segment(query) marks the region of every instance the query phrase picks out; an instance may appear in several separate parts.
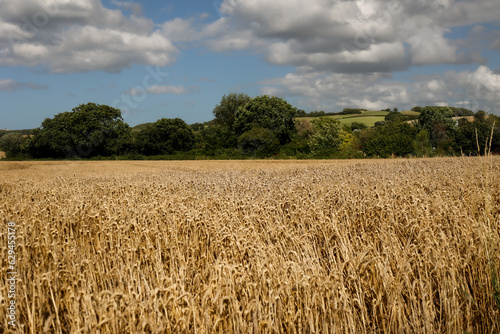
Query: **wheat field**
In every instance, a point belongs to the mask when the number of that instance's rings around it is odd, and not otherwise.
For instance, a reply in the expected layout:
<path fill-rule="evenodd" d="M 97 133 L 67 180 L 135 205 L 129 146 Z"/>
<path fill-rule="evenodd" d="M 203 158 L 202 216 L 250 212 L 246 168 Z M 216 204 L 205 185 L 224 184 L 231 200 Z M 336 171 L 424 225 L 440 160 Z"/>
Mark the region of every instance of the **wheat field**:
<path fill-rule="evenodd" d="M 426 333 L 500 333 L 500 287 L 495 273 L 500 273 L 500 157 L 456 158 L 330 161 L 94 162 L 0 162 L 0 245 L 2 252 L 0 274 L 0 332 L 27 333 Z M 11 327 L 5 318 L 7 302 L 7 225 L 15 221 L 17 238 L 16 328 Z"/>

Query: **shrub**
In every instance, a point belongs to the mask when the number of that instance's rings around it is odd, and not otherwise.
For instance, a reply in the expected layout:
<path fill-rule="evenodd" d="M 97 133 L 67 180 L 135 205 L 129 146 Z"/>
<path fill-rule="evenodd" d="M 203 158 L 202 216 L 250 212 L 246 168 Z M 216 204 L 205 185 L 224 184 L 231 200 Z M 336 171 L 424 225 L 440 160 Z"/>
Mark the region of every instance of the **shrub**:
<path fill-rule="evenodd" d="M 262 157 L 271 155 L 277 153 L 280 147 L 279 141 L 275 134 L 270 130 L 265 128 L 259 127 L 255 127 L 241 135 L 238 139 L 238 147 L 241 154 Z"/>

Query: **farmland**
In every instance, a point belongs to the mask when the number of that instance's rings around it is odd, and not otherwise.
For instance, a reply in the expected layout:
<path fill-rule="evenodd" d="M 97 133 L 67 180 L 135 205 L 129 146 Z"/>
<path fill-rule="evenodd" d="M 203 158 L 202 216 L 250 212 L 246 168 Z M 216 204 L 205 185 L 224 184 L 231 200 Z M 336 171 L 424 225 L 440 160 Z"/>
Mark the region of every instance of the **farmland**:
<path fill-rule="evenodd" d="M 364 111 L 360 114 L 353 114 L 339 115 L 323 116 L 325 117 L 337 119 L 341 124 L 345 124 L 349 126 L 354 122 L 360 123 L 365 125 L 368 127 L 373 127 L 376 122 L 380 122 L 385 120 L 385 116 L 390 112 L 384 111 Z M 400 113 L 407 116 L 417 116 L 421 113 L 410 111 L 404 111 Z M 306 120 L 311 121 L 317 117 L 301 117 L 296 120 L 301 121 Z"/>
<path fill-rule="evenodd" d="M 15 221 L 17 237 L 16 319 L 19 332 L 188 333 L 270 333 L 274 332 L 347 333 L 486 333 L 500 331 L 500 298 L 499 286 L 494 274 L 500 272 L 500 182 L 500 157 L 456 158 L 333 161 L 212 161 L 196 162 L 122 161 L 0 162 L 0 246 L 2 251 L 0 273 L 0 314 L 5 314 L 7 303 L 7 224 Z M 1 317 L 0 332 L 7 332 L 7 320 Z"/>

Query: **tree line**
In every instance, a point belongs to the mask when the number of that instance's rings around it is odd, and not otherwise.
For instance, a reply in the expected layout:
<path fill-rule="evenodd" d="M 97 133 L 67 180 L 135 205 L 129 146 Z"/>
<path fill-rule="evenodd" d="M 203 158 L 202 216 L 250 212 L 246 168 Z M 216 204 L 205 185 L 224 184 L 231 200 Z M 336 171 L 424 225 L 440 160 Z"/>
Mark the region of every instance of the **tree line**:
<path fill-rule="evenodd" d="M 209 122 L 189 125 L 179 118 L 171 119 L 163 118 L 134 129 L 124 122 L 120 110 L 106 105 L 87 103 L 44 120 L 40 127 L 28 133 L 9 131 L 0 131 L 0 150 L 6 151 L 8 158 L 97 159 L 223 159 L 252 157 L 257 158 L 271 157 L 282 158 L 341 158 L 473 155 L 483 154 L 488 151 L 498 152 L 500 148 L 500 122 L 497 116 L 480 111 L 475 112 L 462 108 L 428 106 L 413 108 L 420 116 L 410 117 L 398 112 L 397 108 L 389 109 L 384 121 L 371 128 L 360 122 L 343 125 L 336 119 L 321 112 L 317 115 L 313 112 L 305 115 L 314 119 L 303 119 L 304 111 L 296 108 L 283 99 L 266 95 L 252 98 L 242 93 L 224 95 L 213 111 L 214 119 Z M 338 114 L 346 115 L 363 113 L 364 109 L 347 108 Z"/>

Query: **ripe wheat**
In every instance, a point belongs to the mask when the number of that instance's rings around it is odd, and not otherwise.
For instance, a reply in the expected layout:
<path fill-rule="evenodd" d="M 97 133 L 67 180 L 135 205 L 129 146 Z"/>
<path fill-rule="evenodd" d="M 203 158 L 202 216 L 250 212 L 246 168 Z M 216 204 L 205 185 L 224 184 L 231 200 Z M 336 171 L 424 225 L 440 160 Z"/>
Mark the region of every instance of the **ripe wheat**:
<path fill-rule="evenodd" d="M 494 300 L 494 272 L 500 273 L 500 257 L 500 157 L 415 160 L 358 161 L 172 162 L 60 162 L 0 163 L 0 218 L 1 222 L 0 314 L 6 314 L 7 222 L 16 222 L 18 229 L 17 331 L 28 333 L 189 333 L 366 333 L 381 332 L 404 333 L 485 333 L 500 331 L 500 311 Z M 7 320 L 1 318 L 0 333 L 8 329 Z"/>

